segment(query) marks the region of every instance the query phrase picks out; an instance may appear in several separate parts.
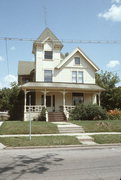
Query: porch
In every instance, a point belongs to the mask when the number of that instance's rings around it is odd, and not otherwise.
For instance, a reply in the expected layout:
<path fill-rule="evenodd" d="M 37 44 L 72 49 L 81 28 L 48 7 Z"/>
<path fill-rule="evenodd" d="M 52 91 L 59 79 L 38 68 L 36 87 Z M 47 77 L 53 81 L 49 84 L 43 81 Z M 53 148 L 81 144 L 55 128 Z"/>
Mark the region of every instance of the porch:
<path fill-rule="evenodd" d="M 86 104 L 90 103 L 94 104 L 97 103 L 100 105 L 100 93 L 94 92 L 87 92 L 70 90 L 66 91 L 68 90 L 57 90 L 53 89 L 53 90 L 48 89 L 42 90 L 32 90 L 28 89 L 30 90 L 24 90 L 25 94 L 24 104 L 24 120 L 26 121 L 30 119 L 31 117 L 31 120 L 36 119 L 41 112 L 44 107 L 46 110 L 46 121 L 49 121 L 49 114 L 53 112 L 53 114 L 58 112 L 63 112 L 66 118 L 67 121 L 68 119 L 70 110 L 74 109 L 77 104 L 82 103 Z M 98 99 L 97 98 L 98 95 Z M 98 100 L 98 102 L 96 101 Z"/>

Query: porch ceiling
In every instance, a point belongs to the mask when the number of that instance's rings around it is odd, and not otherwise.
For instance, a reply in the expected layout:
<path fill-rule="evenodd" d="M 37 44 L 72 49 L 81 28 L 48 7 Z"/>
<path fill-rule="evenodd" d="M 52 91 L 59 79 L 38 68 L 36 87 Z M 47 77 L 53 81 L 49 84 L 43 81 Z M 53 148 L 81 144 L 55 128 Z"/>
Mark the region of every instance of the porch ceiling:
<path fill-rule="evenodd" d="M 82 90 L 89 91 L 94 91 L 98 92 L 105 91 L 105 89 L 95 84 L 84 84 L 68 83 L 62 83 L 54 82 L 50 83 L 40 82 L 29 82 L 27 83 L 26 83 L 20 86 L 23 89 L 51 89 L 62 90 L 60 89 L 65 90 L 79 90 L 84 91 Z"/>

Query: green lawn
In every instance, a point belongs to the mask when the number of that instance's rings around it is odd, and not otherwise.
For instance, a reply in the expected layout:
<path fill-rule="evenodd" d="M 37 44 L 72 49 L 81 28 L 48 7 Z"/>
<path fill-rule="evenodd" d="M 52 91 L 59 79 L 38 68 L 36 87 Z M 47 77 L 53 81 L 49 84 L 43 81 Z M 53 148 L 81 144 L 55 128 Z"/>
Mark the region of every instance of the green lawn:
<path fill-rule="evenodd" d="M 71 122 L 81 126 L 84 128 L 85 132 L 121 132 L 121 120 L 111 120 L 95 121 L 88 121 L 84 120 L 86 121 L 71 121 Z"/>
<path fill-rule="evenodd" d="M 19 121 L 8 121 L 4 122 L 0 128 L 0 134 L 28 134 L 29 132 L 29 122 Z M 32 121 L 32 134 L 53 134 L 58 133 L 58 129 L 56 125 L 48 122 Z"/>
<path fill-rule="evenodd" d="M 110 144 L 117 143 L 121 143 L 121 135 L 117 134 L 116 135 L 112 134 L 114 135 L 95 135 L 91 136 L 93 137 L 95 142 L 99 144 Z"/>
<path fill-rule="evenodd" d="M 79 145 L 80 143 L 75 137 L 71 136 L 50 136 L 48 137 L 32 137 L 31 141 L 30 142 L 29 137 L 10 137 L 0 138 L 0 142 L 9 147 L 13 147 L 32 146 L 44 146 L 59 145 Z"/>

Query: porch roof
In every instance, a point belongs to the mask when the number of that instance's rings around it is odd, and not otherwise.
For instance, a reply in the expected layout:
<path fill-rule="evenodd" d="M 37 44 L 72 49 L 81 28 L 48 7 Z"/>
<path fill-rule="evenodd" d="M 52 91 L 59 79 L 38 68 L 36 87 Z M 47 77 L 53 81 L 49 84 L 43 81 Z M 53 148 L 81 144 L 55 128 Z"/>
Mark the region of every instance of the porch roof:
<path fill-rule="evenodd" d="M 60 89 L 68 90 L 66 89 L 71 90 L 79 90 L 94 91 L 99 91 L 97 92 L 105 91 L 105 89 L 95 84 L 81 84 L 71 83 L 67 83 L 51 82 L 52 83 L 44 82 L 30 82 L 26 83 L 20 86 L 23 89 L 47 89 L 45 88 L 51 89 L 55 89 L 62 90 Z"/>

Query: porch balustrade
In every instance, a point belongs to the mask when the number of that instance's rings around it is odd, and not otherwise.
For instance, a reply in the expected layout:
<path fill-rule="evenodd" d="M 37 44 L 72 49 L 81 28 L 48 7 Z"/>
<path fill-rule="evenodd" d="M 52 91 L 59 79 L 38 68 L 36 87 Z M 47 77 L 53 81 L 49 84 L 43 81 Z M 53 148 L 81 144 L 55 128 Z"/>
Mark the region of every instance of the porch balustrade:
<path fill-rule="evenodd" d="M 63 107 L 63 111 L 68 121 L 69 117 L 69 112 L 75 108 L 75 106 L 66 105 L 64 106 Z"/>
<path fill-rule="evenodd" d="M 27 105 L 26 108 L 26 112 L 41 112 L 43 107 L 46 107 L 43 105 L 30 105 L 32 106 Z"/>

